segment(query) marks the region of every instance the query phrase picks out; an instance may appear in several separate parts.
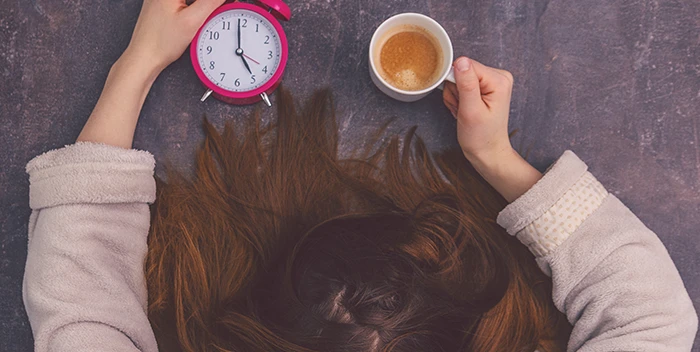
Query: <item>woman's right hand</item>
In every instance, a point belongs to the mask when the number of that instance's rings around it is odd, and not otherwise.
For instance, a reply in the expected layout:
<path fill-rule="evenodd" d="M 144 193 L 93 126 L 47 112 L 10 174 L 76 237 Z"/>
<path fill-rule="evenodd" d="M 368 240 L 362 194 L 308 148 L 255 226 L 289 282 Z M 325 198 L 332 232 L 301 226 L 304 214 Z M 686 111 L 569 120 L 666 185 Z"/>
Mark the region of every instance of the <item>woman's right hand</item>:
<path fill-rule="evenodd" d="M 512 148 L 508 133 L 508 119 L 513 81 L 513 76 L 507 71 L 489 67 L 465 57 L 460 57 L 454 63 L 456 84 L 447 83 L 443 92 L 444 102 L 457 120 L 457 129 L 458 141 L 465 156 L 475 168 L 507 201 L 512 202 L 530 189 L 543 176 L 535 169 Z"/>
<path fill-rule="evenodd" d="M 214 10 L 223 4 L 225 0 L 196 0 L 188 6 L 186 0 L 144 0 L 141 11 L 128 48 L 125 54 L 131 53 L 138 57 L 138 62 L 152 66 L 159 71 L 163 69 L 181 56 L 194 37 L 197 31 Z"/>
<path fill-rule="evenodd" d="M 476 163 L 499 157 L 505 153 L 509 153 L 512 149 L 508 134 L 508 120 L 513 82 L 513 76 L 507 71 L 489 67 L 465 57 L 460 57 L 454 62 L 456 84 L 447 83 L 443 92 L 444 102 L 457 120 L 457 128 L 458 140 L 464 154 L 472 163 Z"/>

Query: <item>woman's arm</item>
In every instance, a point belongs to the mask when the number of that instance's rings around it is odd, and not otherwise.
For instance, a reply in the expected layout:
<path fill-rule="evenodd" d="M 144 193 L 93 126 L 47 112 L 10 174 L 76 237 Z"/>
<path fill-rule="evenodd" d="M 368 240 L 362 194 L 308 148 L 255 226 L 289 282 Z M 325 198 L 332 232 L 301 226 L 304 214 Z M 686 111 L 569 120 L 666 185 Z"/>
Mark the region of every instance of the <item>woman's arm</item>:
<path fill-rule="evenodd" d="M 655 234 L 643 225 L 638 218 L 614 196 L 608 193 L 588 170 L 586 165 L 568 150 L 532 188 L 508 206 L 499 214 L 498 223 L 527 246 L 534 255 L 539 266 L 553 280 L 553 299 L 556 307 L 566 315 L 573 328 L 568 345 L 568 351 L 690 351 L 697 328 L 697 315 L 679 274 L 665 247 Z"/>
<path fill-rule="evenodd" d="M 445 102 L 457 119 L 459 141 L 465 155 L 484 178 L 511 203 L 498 217 L 498 223 L 529 247 L 543 271 L 552 277 L 554 303 L 567 317 L 573 328 L 568 347 L 568 351 L 690 351 L 697 328 L 697 316 L 679 274 L 665 248 L 655 234 L 644 226 L 617 198 L 610 194 L 587 170 L 587 166 L 571 152 L 566 152 L 543 176 L 512 150 L 507 134 L 507 126 L 512 76 L 506 72 L 490 68 L 473 61 L 468 70 L 460 70 L 463 58 L 455 63 L 457 85 L 447 85 L 444 94 Z"/>
<path fill-rule="evenodd" d="M 131 148 L 135 129 L 142 106 L 152 84 L 163 69 L 182 55 L 198 29 L 213 10 L 222 4 L 225 0 L 198 0 L 188 7 L 184 0 L 145 0 L 128 48 L 112 67 L 99 100 L 76 141 L 95 142 L 126 148 Z"/>
<path fill-rule="evenodd" d="M 155 200 L 154 159 L 149 153 L 130 149 L 138 116 L 150 86 L 164 67 L 181 55 L 199 27 L 207 17 L 224 0 L 198 0 L 188 8 L 184 0 L 145 0 L 129 47 L 111 69 L 101 97 L 78 139 L 78 143 L 36 157 L 26 165 L 30 180 L 30 206 L 32 210 L 29 227 L 28 253 L 23 286 L 23 298 L 34 336 L 35 351 L 157 351 L 156 342 L 147 317 L 147 294 L 143 268 L 150 219 L 148 204 Z"/>
<path fill-rule="evenodd" d="M 459 76 L 458 86 L 448 82 L 443 92 L 445 103 L 457 120 L 457 128 L 458 140 L 464 154 L 477 171 L 510 203 L 528 190 L 543 176 L 511 148 L 508 132 L 508 119 L 513 79 L 509 72 L 489 67 L 476 61 L 460 57 L 455 63 L 455 77 Z"/>
<path fill-rule="evenodd" d="M 161 71 L 146 58 L 128 49 L 111 68 L 101 95 L 93 111 L 77 139 L 78 142 L 96 142 L 121 147 L 127 149 L 131 148 L 134 134 L 139 115 L 145 99 L 153 83 Z"/>
<path fill-rule="evenodd" d="M 150 221 L 148 204 L 155 200 L 154 161 L 152 155 L 146 152 L 93 143 L 78 143 L 37 156 L 26 166 L 30 177 L 30 205 L 32 212 L 29 223 L 28 252 L 23 285 L 23 299 L 34 337 L 35 351 L 157 351 L 156 343 L 146 315 L 147 294 L 143 269 L 143 261 L 147 251 L 146 240 Z"/>

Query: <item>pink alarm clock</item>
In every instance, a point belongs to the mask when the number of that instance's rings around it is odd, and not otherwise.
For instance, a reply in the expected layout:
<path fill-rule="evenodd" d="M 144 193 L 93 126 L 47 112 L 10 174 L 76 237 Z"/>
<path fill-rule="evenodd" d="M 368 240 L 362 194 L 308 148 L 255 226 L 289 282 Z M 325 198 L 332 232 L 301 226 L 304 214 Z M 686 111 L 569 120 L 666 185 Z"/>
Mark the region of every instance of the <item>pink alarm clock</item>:
<path fill-rule="evenodd" d="M 268 96 L 279 85 L 287 62 L 288 50 L 287 38 L 278 20 L 290 20 L 291 12 L 288 6 L 280 0 L 258 0 L 255 4 L 240 2 L 224 4 L 212 13 L 197 33 L 190 48 L 191 60 L 195 71 L 207 90 L 200 100 L 204 101 L 211 95 L 225 102 L 239 105 L 250 104 L 263 100 L 267 106 L 271 106 Z"/>

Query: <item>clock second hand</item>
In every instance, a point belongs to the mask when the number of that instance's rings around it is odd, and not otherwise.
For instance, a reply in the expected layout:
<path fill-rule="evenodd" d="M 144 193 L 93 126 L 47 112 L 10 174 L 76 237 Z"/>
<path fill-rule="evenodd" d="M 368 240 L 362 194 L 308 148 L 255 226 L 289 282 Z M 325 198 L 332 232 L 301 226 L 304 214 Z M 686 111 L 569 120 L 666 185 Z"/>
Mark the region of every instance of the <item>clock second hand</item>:
<path fill-rule="evenodd" d="M 244 53 L 241 55 L 244 56 L 246 58 L 259 65 L 260 63 L 254 59 L 250 57 Z"/>

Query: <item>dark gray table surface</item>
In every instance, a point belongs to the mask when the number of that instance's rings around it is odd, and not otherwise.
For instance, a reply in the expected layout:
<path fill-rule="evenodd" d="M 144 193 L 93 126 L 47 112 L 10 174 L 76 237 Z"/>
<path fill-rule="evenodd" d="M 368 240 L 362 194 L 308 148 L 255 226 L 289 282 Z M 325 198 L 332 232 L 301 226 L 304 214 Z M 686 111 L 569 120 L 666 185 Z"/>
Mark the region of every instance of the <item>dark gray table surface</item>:
<path fill-rule="evenodd" d="M 414 124 L 433 150 L 456 146 L 454 122 L 436 92 L 420 102 L 408 104 L 391 101 L 373 86 L 368 75 L 367 49 L 372 32 L 383 19 L 400 12 L 419 12 L 432 16 L 444 26 L 454 42 L 455 52 L 471 56 L 487 64 L 510 70 L 515 77 L 510 127 L 521 131 L 514 137 L 514 146 L 529 151 L 529 161 L 543 170 L 567 148 L 576 152 L 605 186 L 631 208 L 665 243 L 681 274 L 696 307 L 700 310 L 700 105 L 700 0 L 613 0 L 607 1 L 519 0 L 466 1 L 410 0 L 367 1 L 363 0 L 295 0 L 289 2 L 294 18 L 283 25 L 290 40 L 290 58 L 283 83 L 302 101 L 315 89 L 329 85 L 335 92 L 342 135 L 341 148 L 346 151 L 361 142 L 389 117 L 399 117 L 390 130 L 398 134 Z M 31 330 L 22 304 L 21 285 L 27 246 L 28 183 L 23 166 L 35 155 L 73 142 L 94 106 L 110 66 L 128 43 L 141 1 L 0 0 L 0 259 L 0 351 L 28 351 L 32 349 Z M 158 160 L 168 159 L 185 168 L 190 164 L 194 149 L 201 140 L 200 119 L 205 113 L 218 127 L 228 120 L 244 121 L 253 108 L 228 106 L 215 100 L 199 103 L 202 90 L 186 56 L 167 68 L 155 84 L 147 100 L 136 132 L 135 147 L 153 152 Z M 272 110 L 266 110 L 266 118 L 273 118 Z"/>

